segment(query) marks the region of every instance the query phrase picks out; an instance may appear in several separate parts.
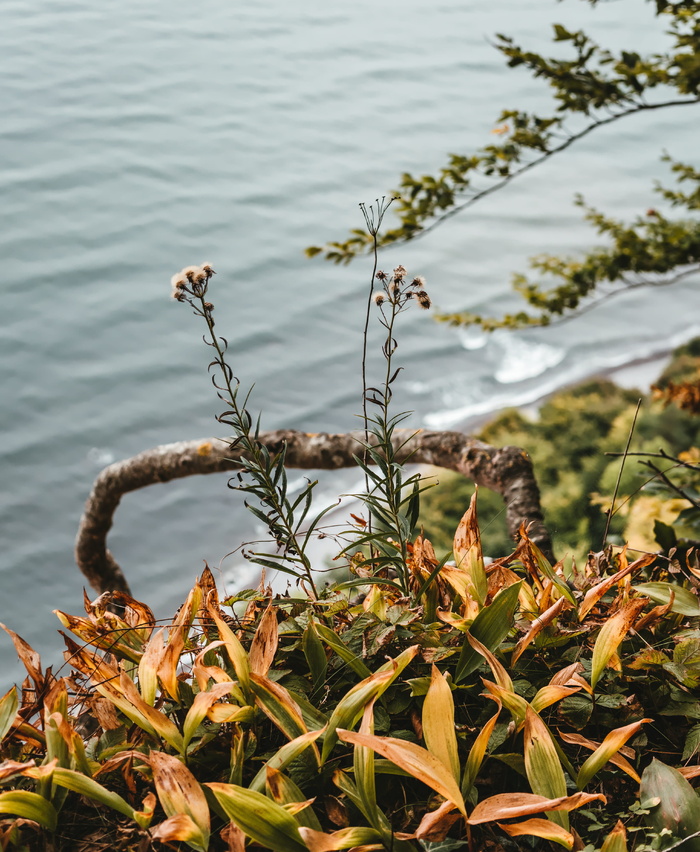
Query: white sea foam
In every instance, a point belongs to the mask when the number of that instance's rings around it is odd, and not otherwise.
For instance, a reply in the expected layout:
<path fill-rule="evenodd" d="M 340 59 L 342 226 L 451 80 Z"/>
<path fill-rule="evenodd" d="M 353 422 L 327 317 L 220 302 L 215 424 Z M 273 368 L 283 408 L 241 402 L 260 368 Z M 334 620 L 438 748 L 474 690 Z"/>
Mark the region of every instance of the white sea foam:
<path fill-rule="evenodd" d="M 475 350 L 480 349 L 486 346 L 489 340 L 489 335 L 481 329 L 473 327 L 459 328 L 457 331 L 458 338 L 462 347 L 467 350 Z"/>
<path fill-rule="evenodd" d="M 87 458 L 90 463 L 101 468 L 111 464 L 115 461 L 115 453 L 109 449 L 93 447 L 87 452 Z"/>
<path fill-rule="evenodd" d="M 549 369 L 559 364 L 566 356 L 565 350 L 540 342 L 529 342 L 511 334 L 509 335 L 500 335 L 495 341 L 504 351 L 503 357 L 494 375 L 495 379 L 502 384 L 508 384 L 517 383 L 540 375 Z"/>

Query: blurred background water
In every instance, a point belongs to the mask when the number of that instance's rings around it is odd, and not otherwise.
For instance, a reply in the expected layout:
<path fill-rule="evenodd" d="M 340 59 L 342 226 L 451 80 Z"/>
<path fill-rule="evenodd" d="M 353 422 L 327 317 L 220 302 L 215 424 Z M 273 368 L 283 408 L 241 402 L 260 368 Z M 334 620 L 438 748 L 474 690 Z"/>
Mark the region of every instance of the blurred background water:
<path fill-rule="evenodd" d="M 651 51 L 663 45 L 651 3 L 625 0 L 592 9 L 584 2 L 439 0 L 370 0 L 333 4 L 316 0 L 223 0 L 90 3 L 85 0 L 5 0 L 0 11 L 2 243 L 3 251 L 0 398 L 0 618 L 39 650 L 48 664 L 60 662 L 52 608 L 80 612 L 83 578 L 73 563 L 73 539 L 91 482 L 104 465 L 159 443 L 223 433 L 213 420 L 219 406 L 205 373 L 208 358 L 197 319 L 169 298 L 169 277 L 184 265 L 209 260 L 218 272 L 212 291 L 219 331 L 230 339 L 233 367 L 244 383 L 255 383 L 253 407 L 263 410 L 263 427 L 339 431 L 356 428 L 360 405 L 359 350 L 370 263 L 339 268 L 303 257 L 303 247 L 342 237 L 363 223 L 357 206 L 391 190 L 402 171 L 436 172 L 450 152 L 468 152 L 487 142 L 501 107 L 549 111 L 549 93 L 524 72 L 507 70 L 489 40 L 499 30 L 536 50 L 547 45 L 551 22 L 587 28 L 609 46 Z M 508 280 L 534 253 L 582 251 L 595 240 L 571 202 L 576 190 L 605 211 L 628 218 L 658 203 L 651 189 L 654 179 L 669 179 L 660 150 L 691 161 L 698 150 L 695 115 L 679 108 L 610 125 L 417 242 L 384 252 L 380 265 L 426 276 L 432 299 L 441 310 L 504 311 L 517 305 Z M 466 427 L 474 416 L 532 400 L 579 377 L 666 349 L 699 333 L 697 278 L 666 290 L 639 290 L 554 329 L 482 336 L 437 325 L 422 311 L 407 312 L 400 327 L 398 359 L 405 365 L 396 407 L 414 411 L 409 423 L 434 428 Z M 207 559 L 233 588 L 255 582 L 253 570 L 228 553 L 257 530 L 224 477 L 204 477 L 157 486 L 125 498 L 109 541 L 137 596 L 163 616 L 173 613 Z M 22 676 L 11 643 L 0 636 L 0 682 Z M 325 478 L 320 488 L 333 494 L 336 481 Z"/>

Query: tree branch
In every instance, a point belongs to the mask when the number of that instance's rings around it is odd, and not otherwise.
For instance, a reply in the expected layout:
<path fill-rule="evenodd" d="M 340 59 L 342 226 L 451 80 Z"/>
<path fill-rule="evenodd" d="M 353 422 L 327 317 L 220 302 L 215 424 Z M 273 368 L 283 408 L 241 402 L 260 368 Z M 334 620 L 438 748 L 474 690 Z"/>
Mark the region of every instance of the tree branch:
<path fill-rule="evenodd" d="M 464 202 L 456 204 L 445 212 L 434 217 L 432 222 L 400 240 L 393 241 L 390 245 L 416 240 L 430 233 L 444 222 L 486 197 L 503 188 L 516 178 L 527 172 L 559 153 L 565 150 L 597 129 L 629 116 L 665 108 L 700 103 L 700 97 L 671 100 L 651 104 L 640 103 L 612 114 L 606 118 L 594 120 L 580 130 L 570 134 L 564 141 L 524 164 L 490 186 L 476 192 Z"/>
<path fill-rule="evenodd" d="M 150 485 L 196 474 L 207 474 L 240 469 L 240 451 L 221 439 L 210 438 L 162 445 L 106 467 L 97 477 L 80 522 L 75 549 L 76 562 L 92 587 L 99 592 L 117 590 L 129 593 L 129 587 L 121 568 L 108 549 L 106 540 L 113 523 L 114 514 L 124 494 Z M 465 475 L 479 485 L 501 494 L 505 502 L 508 529 L 515 539 L 522 523 L 529 525 L 529 535 L 551 560 L 553 555 L 550 536 L 544 524 L 539 491 L 530 459 L 523 450 L 515 447 L 496 448 L 459 432 L 442 432 L 395 430 L 393 437 L 399 460 L 451 469 Z M 362 446 L 363 433 L 313 434 L 289 430 L 260 433 L 259 439 L 274 455 L 287 445 L 285 464 L 288 468 L 333 470 L 355 466 L 354 456 Z"/>

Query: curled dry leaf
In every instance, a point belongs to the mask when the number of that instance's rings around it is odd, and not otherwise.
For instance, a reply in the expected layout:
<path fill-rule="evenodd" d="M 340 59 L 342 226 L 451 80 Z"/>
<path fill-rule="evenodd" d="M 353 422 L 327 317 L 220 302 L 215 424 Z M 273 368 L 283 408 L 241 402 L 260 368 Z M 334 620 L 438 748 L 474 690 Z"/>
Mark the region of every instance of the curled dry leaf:
<path fill-rule="evenodd" d="M 176 758 L 161 752 L 152 751 L 148 757 L 150 763 L 159 800 L 167 816 L 171 818 L 186 815 L 196 828 L 206 851 L 210 830 L 210 821 L 209 810 L 203 790 L 190 771 Z M 184 823 L 172 823 L 180 830 L 192 831 L 192 826 Z M 187 838 L 177 838 L 192 841 L 191 833 Z"/>
<path fill-rule="evenodd" d="M 446 801 L 435 810 L 427 813 L 424 815 L 415 833 L 416 839 L 429 842 L 440 842 L 444 840 L 452 827 L 462 816 L 458 813 L 454 813 L 455 807 L 454 803 Z"/>
<path fill-rule="evenodd" d="M 24 640 L 17 634 L 5 625 L 0 622 L 0 626 L 10 637 L 20 660 L 23 664 L 29 676 L 34 683 L 38 692 L 43 689 L 44 681 L 44 677 L 41 666 L 40 655 Z"/>
<path fill-rule="evenodd" d="M 570 811 L 584 806 L 594 801 L 600 801 L 606 804 L 607 800 L 604 795 L 579 792 L 572 795 L 551 799 L 534 794 L 526 793 L 511 793 L 497 794 L 478 803 L 466 821 L 471 825 L 522 817 L 555 810 L 564 811 Z"/>
<path fill-rule="evenodd" d="M 337 734 L 342 741 L 371 748 L 409 773 L 455 804 L 462 814 L 466 815 L 465 804 L 457 783 L 452 775 L 450 768 L 429 752 L 411 742 L 390 737 L 382 737 L 351 732 L 346 730 L 338 729 Z"/>
<path fill-rule="evenodd" d="M 622 569 L 615 574 L 606 578 L 590 589 L 588 591 L 578 609 L 578 613 L 579 621 L 582 622 L 588 613 L 609 590 L 627 576 L 636 572 L 648 565 L 656 559 L 656 554 L 649 553 L 644 555 L 633 563 L 627 564 L 626 559 L 621 553 L 623 565 Z"/>
<path fill-rule="evenodd" d="M 540 632 L 548 626 L 566 609 L 571 607 L 570 602 L 564 597 L 560 597 L 555 603 L 533 621 L 529 630 L 518 642 L 513 652 L 511 660 L 511 667 L 513 667 L 524 651 Z"/>
<path fill-rule="evenodd" d="M 278 644 L 278 634 L 277 611 L 270 603 L 260 619 L 250 647 L 249 658 L 251 672 L 260 675 L 266 675 L 274 659 Z"/>
<path fill-rule="evenodd" d="M 574 836 L 566 829 L 547 819 L 538 818 L 534 818 L 524 822 L 518 823 L 504 824 L 498 823 L 499 827 L 511 837 L 522 836 L 535 836 L 555 842 L 570 850 L 574 847 Z"/>

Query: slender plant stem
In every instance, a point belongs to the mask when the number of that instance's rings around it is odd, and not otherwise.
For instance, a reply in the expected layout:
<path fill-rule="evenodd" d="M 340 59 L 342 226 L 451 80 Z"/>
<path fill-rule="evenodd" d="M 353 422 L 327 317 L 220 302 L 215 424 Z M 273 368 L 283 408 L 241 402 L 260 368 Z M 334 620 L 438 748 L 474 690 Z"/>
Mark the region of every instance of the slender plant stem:
<path fill-rule="evenodd" d="M 607 513 L 607 517 L 605 529 L 602 540 L 602 547 L 604 550 L 607 539 L 610 525 L 615 508 L 615 504 L 619 489 L 626 459 L 628 454 L 635 428 L 637 419 L 642 402 L 641 397 L 638 401 L 624 452 L 622 458 L 610 508 Z"/>

